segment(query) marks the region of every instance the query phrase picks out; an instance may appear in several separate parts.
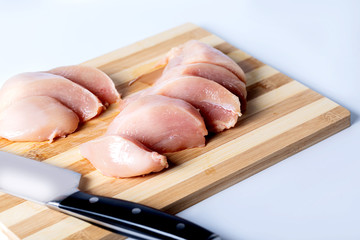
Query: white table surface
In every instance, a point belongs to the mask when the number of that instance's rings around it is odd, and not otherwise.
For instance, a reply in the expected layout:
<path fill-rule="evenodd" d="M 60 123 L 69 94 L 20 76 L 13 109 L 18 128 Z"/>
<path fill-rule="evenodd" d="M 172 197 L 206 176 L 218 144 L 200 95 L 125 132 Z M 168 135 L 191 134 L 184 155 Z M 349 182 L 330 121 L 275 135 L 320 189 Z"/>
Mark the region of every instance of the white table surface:
<path fill-rule="evenodd" d="M 352 114 L 352 126 L 345 130 L 231 187 L 183 211 L 179 215 L 214 231 L 227 240 L 302 239 L 328 240 L 335 239 L 360 239 L 360 158 L 358 153 L 360 146 L 360 126 L 359 121 L 360 105 L 360 1 L 354 1 L 249 1 L 197 1 L 193 0 L 171 1 L 134 1 L 83 0 L 31 1 L 20 0 L 12 1 L 0 0 L 0 83 L 15 74 L 26 71 L 45 70 L 56 66 L 76 64 L 114 50 L 186 22 L 192 22 L 214 33 L 234 45 L 349 109 Z"/>

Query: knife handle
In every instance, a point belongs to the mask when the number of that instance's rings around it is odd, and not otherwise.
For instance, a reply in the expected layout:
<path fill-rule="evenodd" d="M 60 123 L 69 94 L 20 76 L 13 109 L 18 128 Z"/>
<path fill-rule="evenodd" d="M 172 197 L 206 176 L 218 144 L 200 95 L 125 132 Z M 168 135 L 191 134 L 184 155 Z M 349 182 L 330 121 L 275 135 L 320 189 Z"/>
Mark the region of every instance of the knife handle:
<path fill-rule="evenodd" d="M 117 199 L 93 195 L 78 191 L 67 197 L 63 200 L 59 202 L 48 202 L 49 207 L 54 208 L 68 214 L 92 223 L 101 227 L 120 234 L 137 239 L 162 239 L 166 240 L 181 239 L 212 240 L 219 240 L 220 238 L 215 234 L 191 222 L 144 205 L 128 201 Z"/>

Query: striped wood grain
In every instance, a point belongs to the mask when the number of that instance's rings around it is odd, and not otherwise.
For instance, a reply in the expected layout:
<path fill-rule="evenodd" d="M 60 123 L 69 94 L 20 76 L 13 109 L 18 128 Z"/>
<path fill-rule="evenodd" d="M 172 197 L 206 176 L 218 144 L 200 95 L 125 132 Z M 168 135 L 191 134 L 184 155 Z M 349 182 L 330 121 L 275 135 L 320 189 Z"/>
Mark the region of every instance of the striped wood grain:
<path fill-rule="evenodd" d="M 317 142 L 345 128 L 350 125 L 350 113 L 344 108 L 231 45 L 218 37 L 193 24 L 185 24 L 178 27 L 83 63 L 83 64 L 100 68 L 112 78 L 123 97 L 147 87 L 161 74 L 162 68 L 154 71 L 153 67 L 157 60 L 171 48 L 191 39 L 197 39 L 218 48 L 237 62 L 244 70 L 247 76 L 248 102 L 248 109 L 234 128 L 208 137 L 206 147 L 187 150 L 176 153 L 168 154 L 171 164 L 169 169 L 160 173 L 127 179 L 114 179 L 103 176 L 91 166 L 88 161 L 82 158 L 77 149 L 80 144 L 103 134 L 111 121 L 118 113 L 116 105 L 111 106 L 105 113 L 81 126 L 77 132 L 65 138 L 56 140 L 52 145 L 46 142 L 38 143 L 33 142 L 15 143 L 0 138 L 0 149 L 80 172 L 83 176 L 81 189 L 91 193 L 135 201 L 172 213 L 176 213 L 229 186 L 244 179 Z M 2 228 L 13 239 L 108 239 L 121 239 L 122 237 L 79 220 L 35 204 L 0 192 L 0 221 Z M 128 82 L 142 75 L 137 82 L 129 86 Z"/>

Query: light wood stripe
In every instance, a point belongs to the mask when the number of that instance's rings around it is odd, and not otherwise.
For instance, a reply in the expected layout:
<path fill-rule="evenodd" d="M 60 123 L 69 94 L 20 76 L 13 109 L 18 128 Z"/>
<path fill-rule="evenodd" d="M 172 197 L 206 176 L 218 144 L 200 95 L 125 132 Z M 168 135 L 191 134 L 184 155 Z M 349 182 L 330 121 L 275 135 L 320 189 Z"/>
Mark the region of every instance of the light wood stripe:
<path fill-rule="evenodd" d="M 14 142 L 10 144 L 1 148 L 1 150 L 7 152 L 11 153 L 24 155 L 24 153 L 28 152 L 32 152 L 34 148 L 34 145 L 30 143 L 16 142 Z"/>
<path fill-rule="evenodd" d="M 75 147 L 75 148 L 70 149 L 65 152 L 55 155 L 55 156 L 43 161 L 43 162 L 61 167 L 65 168 L 73 163 L 81 160 L 82 158 L 82 157 L 78 148 L 79 147 Z"/>
<path fill-rule="evenodd" d="M 19 240 L 21 239 L 17 236 L 5 226 L 5 225 L 0 222 L 0 239 L 5 240 Z M 3 239 L 2 237 L 4 234 L 5 238 Z"/>
<path fill-rule="evenodd" d="M 89 226 L 89 223 L 83 221 L 76 218 L 70 217 L 66 217 L 65 219 L 55 224 L 45 228 L 23 239 L 26 240 L 41 240 L 45 239 L 50 240 L 56 240 L 65 238 L 68 236 Z M 56 235 L 53 234 L 56 233 Z"/>
<path fill-rule="evenodd" d="M 24 220 L 16 224 L 12 225 L 9 229 L 13 232 L 19 232 L 18 236 L 22 239 L 35 233 L 58 222 L 67 217 L 67 215 L 61 213 L 53 210 L 48 209 L 44 209 L 44 210 L 34 215 L 30 218 Z M 36 225 L 34 225 L 34 222 L 36 222 Z"/>
<path fill-rule="evenodd" d="M 226 43 L 223 39 L 220 38 L 215 35 L 211 35 L 200 39 L 198 40 L 204 43 L 208 44 L 214 47 L 215 47 L 221 44 Z"/>
<path fill-rule="evenodd" d="M 124 82 L 129 82 L 134 79 L 142 75 L 150 72 L 154 70 L 154 67 L 156 64 L 161 58 L 161 56 L 159 57 L 153 58 L 146 61 L 142 62 L 141 63 L 125 69 L 123 70 L 109 75 L 116 85 L 122 84 Z"/>
<path fill-rule="evenodd" d="M 251 56 L 244 52 L 239 50 L 235 50 L 237 51 L 234 51 L 228 54 L 226 54 L 236 62 L 240 62 L 246 59 L 251 57 Z"/>
<path fill-rule="evenodd" d="M 105 183 L 109 183 L 109 182 L 113 181 L 113 178 L 108 177 L 104 176 L 98 171 L 94 171 L 84 176 L 85 179 L 87 179 L 86 188 L 88 190 L 93 188 L 99 185 L 101 185 Z"/>
<path fill-rule="evenodd" d="M 32 216 L 42 211 L 47 208 L 41 205 L 34 203 L 26 201 L 16 206 L 6 210 L 0 213 L 0 222 L 7 226 L 11 226 Z"/>
<path fill-rule="evenodd" d="M 272 76 L 280 72 L 276 70 L 267 65 L 260 67 L 245 74 L 246 76 L 247 82 L 247 86 L 250 86 L 264 79 Z"/>

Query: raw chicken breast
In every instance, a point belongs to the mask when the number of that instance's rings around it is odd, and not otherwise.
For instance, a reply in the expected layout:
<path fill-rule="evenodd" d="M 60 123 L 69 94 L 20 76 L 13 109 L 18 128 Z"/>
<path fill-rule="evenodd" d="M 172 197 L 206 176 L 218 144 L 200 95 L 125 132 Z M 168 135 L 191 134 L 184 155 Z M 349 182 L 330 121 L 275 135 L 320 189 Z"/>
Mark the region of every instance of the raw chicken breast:
<path fill-rule="evenodd" d="M 49 73 L 39 72 L 29 72 L 25 73 L 19 74 L 9 79 L 3 86 L 0 91 L 0 110 L 24 98 L 31 96 L 48 96 L 54 98 L 74 111 L 79 117 L 81 121 L 86 121 L 98 115 L 103 110 L 103 106 L 97 97 L 88 90 L 77 84 L 63 77 Z"/>
<path fill-rule="evenodd" d="M 119 93 L 117 91 L 113 82 L 105 73 L 98 69 L 93 67 L 78 65 L 71 66 L 65 66 L 52 69 L 47 72 L 64 77 L 84 87 L 97 96 L 103 103 L 105 105 L 111 104 L 119 101 L 120 97 Z"/>
<path fill-rule="evenodd" d="M 80 146 L 80 153 L 86 158 L 103 174 L 107 176 L 120 178 L 144 175 L 153 172 L 158 172 L 168 167 L 166 157 L 156 152 L 152 151 L 139 142 L 130 138 L 119 136 L 104 136 L 85 143 Z"/>
<path fill-rule="evenodd" d="M 205 78 L 216 82 L 223 86 L 227 89 L 234 94 L 239 97 L 241 104 L 241 112 L 244 112 L 246 109 L 246 99 L 247 93 L 245 83 L 241 81 L 238 77 L 228 70 L 226 68 L 212 64 L 204 63 L 196 63 L 192 64 L 180 65 L 172 68 L 168 68 L 164 71 L 162 75 L 156 82 L 156 84 L 171 79 L 183 76 L 196 76 Z"/>
<path fill-rule="evenodd" d="M 205 121 L 208 130 L 212 132 L 219 132 L 232 127 L 236 124 L 239 116 L 241 116 L 239 98 L 224 87 L 217 83 L 201 77 L 184 76 L 159 83 L 145 92 L 147 94 L 158 94 L 183 100 L 193 105 L 194 107 L 198 108 Z"/>
<path fill-rule="evenodd" d="M 48 140 L 52 141 L 56 137 L 63 137 L 75 131 L 79 122 L 78 116 L 71 110 L 53 98 L 45 96 L 31 96 L 26 98 L 20 99 L 0 112 L 0 136 L 12 141 L 43 141 Z"/>
<path fill-rule="evenodd" d="M 191 40 L 177 47 L 172 48 L 166 55 L 157 65 L 167 65 L 165 70 L 176 66 L 181 65 L 196 63 L 207 63 L 216 65 L 221 66 L 227 69 L 236 75 L 241 81 L 246 82 L 244 73 L 242 69 L 229 57 L 220 51 L 206 44 L 196 40 Z"/>
<path fill-rule="evenodd" d="M 147 95 L 128 102 L 126 106 L 119 114 L 110 125 L 105 135 L 118 135 L 127 136 L 140 142 L 149 148 L 160 153 L 173 152 L 189 148 L 197 147 L 201 147 L 205 145 L 205 136 L 207 132 L 203 119 L 198 111 L 191 105 L 183 100 L 171 98 L 165 96 L 155 95 Z"/>

